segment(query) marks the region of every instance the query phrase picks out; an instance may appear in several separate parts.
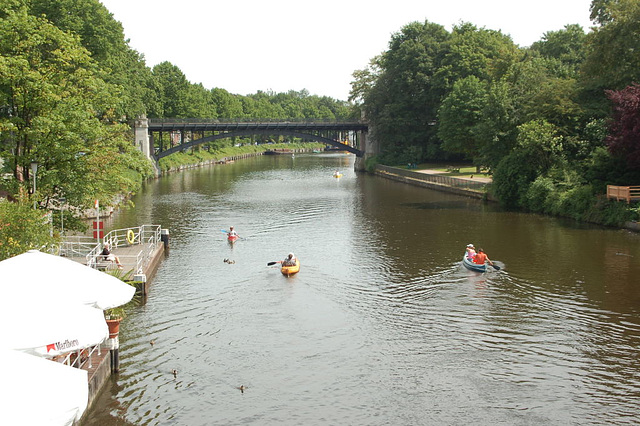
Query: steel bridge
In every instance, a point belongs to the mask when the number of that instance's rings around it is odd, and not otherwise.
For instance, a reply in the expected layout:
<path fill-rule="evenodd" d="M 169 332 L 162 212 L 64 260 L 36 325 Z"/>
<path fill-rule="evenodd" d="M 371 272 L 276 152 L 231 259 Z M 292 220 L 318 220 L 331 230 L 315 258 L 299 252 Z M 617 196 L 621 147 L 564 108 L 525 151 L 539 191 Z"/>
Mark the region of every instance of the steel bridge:
<path fill-rule="evenodd" d="M 356 121 L 247 121 L 188 119 L 144 119 L 145 123 L 136 119 L 136 140 L 140 139 L 140 144 L 145 145 L 139 136 L 138 129 L 146 131 L 148 139 L 148 156 L 152 158 L 157 162 L 159 159 L 188 148 L 219 139 L 257 135 L 288 135 L 308 141 L 317 141 L 344 150 L 354 153 L 358 157 L 363 157 L 365 153 L 365 136 L 368 131 L 368 124 Z M 180 138 L 179 143 L 165 150 L 160 147 L 154 147 L 155 134 L 159 136 L 160 142 L 164 133 L 169 133 Z M 347 132 L 356 132 L 354 147 L 343 143 L 343 135 Z M 145 152 L 144 146 L 139 147 Z M 190 138 L 184 137 L 190 134 Z"/>

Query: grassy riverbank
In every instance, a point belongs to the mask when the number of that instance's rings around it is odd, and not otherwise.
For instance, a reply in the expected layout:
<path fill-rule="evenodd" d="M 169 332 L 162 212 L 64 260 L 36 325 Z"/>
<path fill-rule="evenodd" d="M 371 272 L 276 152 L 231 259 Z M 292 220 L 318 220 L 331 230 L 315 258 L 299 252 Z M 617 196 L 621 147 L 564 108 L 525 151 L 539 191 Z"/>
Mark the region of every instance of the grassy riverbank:
<path fill-rule="evenodd" d="M 269 144 L 234 146 L 217 149 L 212 151 L 208 151 L 203 149 L 195 149 L 189 152 L 176 153 L 159 160 L 159 164 L 160 170 L 164 172 L 186 166 L 190 166 L 206 162 L 216 161 L 220 161 L 226 158 L 246 154 L 257 153 L 275 149 L 305 150 L 310 151 L 315 149 L 324 150 L 324 144 L 320 143 L 300 143 L 291 143 Z"/>

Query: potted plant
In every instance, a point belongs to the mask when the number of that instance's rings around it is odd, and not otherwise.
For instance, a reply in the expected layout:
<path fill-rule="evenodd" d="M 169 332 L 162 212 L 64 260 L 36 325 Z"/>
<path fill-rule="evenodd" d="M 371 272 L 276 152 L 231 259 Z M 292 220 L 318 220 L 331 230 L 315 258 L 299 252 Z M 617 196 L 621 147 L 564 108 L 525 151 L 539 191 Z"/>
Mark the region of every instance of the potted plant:
<path fill-rule="evenodd" d="M 113 308 L 105 309 L 104 314 L 109 330 L 109 338 L 114 338 L 118 336 L 120 323 L 126 315 L 126 306 L 137 300 L 136 296 L 134 296 L 131 301 L 124 305 L 118 306 Z M 107 273 L 131 285 L 136 286 L 131 282 L 126 279 L 131 275 L 131 271 L 124 272 L 121 270 L 114 270 Z"/>

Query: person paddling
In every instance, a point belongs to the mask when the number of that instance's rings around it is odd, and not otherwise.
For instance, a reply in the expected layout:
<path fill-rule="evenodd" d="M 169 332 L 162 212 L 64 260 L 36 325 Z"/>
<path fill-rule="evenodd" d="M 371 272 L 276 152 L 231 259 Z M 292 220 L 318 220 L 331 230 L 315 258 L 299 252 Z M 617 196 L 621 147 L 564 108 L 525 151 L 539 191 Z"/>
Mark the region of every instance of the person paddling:
<path fill-rule="evenodd" d="M 482 265 L 486 263 L 484 262 L 488 262 L 491 266 L 494 266 L 493 263 L 484 252 L 482 248 L 479 248 L 476 253 L 472 261 L 476 264 L 480 264 Z"/>
<path fill-rule="evenodd" d="M 284 266 L 293 266 L 295 265 L 297 260 L 294 254 L 293 253 L 289 253 L 285 260 L 281 261 L 281 264 Z"/>

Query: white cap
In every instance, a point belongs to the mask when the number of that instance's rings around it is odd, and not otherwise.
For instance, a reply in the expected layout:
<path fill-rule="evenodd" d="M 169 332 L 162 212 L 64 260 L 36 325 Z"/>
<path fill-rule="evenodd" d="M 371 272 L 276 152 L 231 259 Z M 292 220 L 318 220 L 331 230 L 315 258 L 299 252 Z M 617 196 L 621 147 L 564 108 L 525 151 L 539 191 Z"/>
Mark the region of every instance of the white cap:
<path fill-rule="evenodd" d="M 472 244 L 468 244 L 467 247 L 474 247 L 474 245 Z"/>

